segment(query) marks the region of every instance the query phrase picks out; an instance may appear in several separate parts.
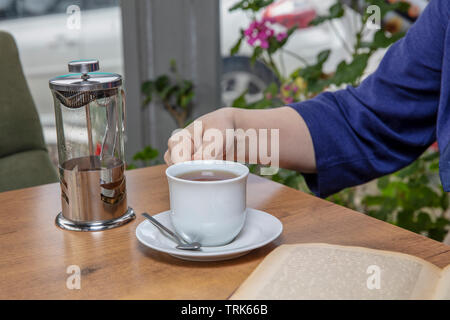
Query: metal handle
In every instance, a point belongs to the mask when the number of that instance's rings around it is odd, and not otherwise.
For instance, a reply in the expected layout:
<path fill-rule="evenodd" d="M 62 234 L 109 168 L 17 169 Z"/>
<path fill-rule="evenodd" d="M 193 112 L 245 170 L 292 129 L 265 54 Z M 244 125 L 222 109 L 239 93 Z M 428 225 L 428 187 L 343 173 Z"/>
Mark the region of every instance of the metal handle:
<path fill-rule="evenodd" d="M 142 215 L 146 218 L 153 224 L 168 234 L 175 239 L 178 244 L 183 244 L 183 243 L 179 237 L 174 233 L 170 230 L 160 223 L 155 219 L 153 217 L 146 213 L 142 213 Z"/>
<path fill-rule="evenodd" d="M 88 59 L 84 60 L 79 60 L 69 61 L 68 66 L 69 72 L 74 73 L 79 73 L 86 74 L 90 72 L 94 72 L 98 70 L 99 70 L 99 61 L 95 59 Z"/>

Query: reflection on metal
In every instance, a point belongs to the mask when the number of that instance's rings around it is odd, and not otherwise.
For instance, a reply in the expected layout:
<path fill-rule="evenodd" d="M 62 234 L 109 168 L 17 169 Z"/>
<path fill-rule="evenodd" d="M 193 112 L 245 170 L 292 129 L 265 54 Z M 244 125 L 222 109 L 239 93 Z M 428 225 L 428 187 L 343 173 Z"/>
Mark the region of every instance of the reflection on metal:
<path fill-rule="evenodd" d="M 125 102 L 121 88 L 121 76 L 116 74 L 94 73 L 89 73 L 90 70 L 98 70 L 99 65 L 97 60 L 80 60 L 69 63 L 69 70 L 82 72 L 50 79 L 50 87 L 54 96 L 58 141 L 59 169 L 61 192 L 62 212 L 56 217 L 56 224 L 65 229 L 83 231 L 95 231 L 107 229 L 117 226 L 134 219 L 134 214 L 127 204 L 125 175 L 124 148 L 124 126 Z"/>

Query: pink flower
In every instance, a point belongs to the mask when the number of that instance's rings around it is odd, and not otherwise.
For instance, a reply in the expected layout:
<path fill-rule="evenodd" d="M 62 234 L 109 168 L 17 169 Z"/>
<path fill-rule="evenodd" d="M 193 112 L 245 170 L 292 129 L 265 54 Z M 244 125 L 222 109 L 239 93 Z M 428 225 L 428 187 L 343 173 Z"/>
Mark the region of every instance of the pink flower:
<path fill-rule="evenodd" d="M 260 32 L 256 37 L 257 39 L 261 41 L 265 41 L 268 37 L 269 36 L 265 33 Z"/>
<path fill-rule="evenodd" d="M 287 39 L 287 34 L 286 32 L 283 32 L 279 33 L 276 37 L 276 38 L 278 42 L 282 42 L 286 37 Z"/>
<path fill-rule="evenodd" d="M 255 20 L 256 21 L 254 21 L 249 25 L 249 29 L 254 29 L 258 28 L 259 24 L 259 22 Z"/>
<path fill-rule="evenodd" d="M 257 39 L 253 38 L 251 38 L 247 40 L 248 44 L 251 44 L 249 45 L 254 46 L 254 42 L 255 43 Z"/>
<path fill-rule="evenodd" d="M 285 101 L 283 102 L 287 104 L 292 103 L 294 102 L 294 98 L 292 97 L 286 97 L 282 100 Z"/>
<path fill-rule="evenodd" d="M 281 32 L 275 35 L 275 30 L 269 25 L 277 22 L 272 18 L 264 18 L 260 21 L 256 20 L 252 21 L 249 26 L 244 32 L 248 44 L 254 47 L 259 46 L 264 49 L 268 49 L 270 45 L 269 38 L 275 37 L 278 42 L 281 42 L 286 39 L 288 35 L 286 32 Z"/>
<path fill-rule="evenodd" d="M 264 18 L 260 21 L 256 20 L 251 23 L 248 28 L 244 31 L 244 35 L 246 36 L 248 44 L 252 46 L 258 45 L 262 48 L 266 49 L 269 48 L 269 43 L 268 39 L 274 36 L 276 32 L 267 24 L 274 23 L 273 19 Z"/>

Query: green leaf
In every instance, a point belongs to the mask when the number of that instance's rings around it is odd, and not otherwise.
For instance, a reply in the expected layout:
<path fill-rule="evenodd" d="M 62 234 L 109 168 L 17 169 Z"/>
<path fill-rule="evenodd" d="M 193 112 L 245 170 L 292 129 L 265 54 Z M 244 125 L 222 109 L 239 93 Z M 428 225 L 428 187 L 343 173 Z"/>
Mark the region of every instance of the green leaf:
<path fill-rule="evenodd" d="M 449 198 L 446 192 L 443 191 L 442 186 L 441 187 L 441 207 L 444 212 L 449 208 Z"/>
<path fill-rule="evenodd" d="M 159 92 L 159 93 L 166 89 L 167 86 L 169 86 L 170 81 L 168 76 L 166 75 L 161 75 L 155 80 L 155 84 L 154 86 L 157 92 Z"/>
<path fill-rule="evenodd" d="M 246 11 L 244 10 L 249 10 L 255 12 L 257 12 L 263 8 L 266 7 L 271 4 L 275 0 L 242 0 L 234 4 L 231 8 L 230 6 L 229 12 L 231 12 L 240 9 Z"/>
<path fill-rule="evenodd" d="M 265 94 L 269 93 L 270 94 L 274 97 L 279 93 L 279 88 L 277 84 L 278 83 L 272 82 L 264 91 Z"/>
<path fill-rule="evenodd" d="M 232 107 L 235 108 L 245 108 L 247 107 L 247 103 L 245 97 L 246 93 L 247 95 L 247 90 L 246 90 L 233 102 Z"/>
<path fill-rule="evenodd" d="M 273 107 L 273 103 L 272 100 L 266 99 L 265 98 L 261 100 L 253 103 L 252 104 L 248 104 L 243 108 L 250 109 L 266 109 L 270 107 Z"/>
<path fill-rule="evenodd" d="M 250 173 L 257 174 L 258 174 L 259 170 L 259 166 L 255 164 L 247 164 L 247 166 L 249 169 Z"/>
<path fill-rule="evenodd" d="M 336 3 L 329 8 L 329 14 L 325 16 L 318 16 L 310 22 L 311 27 L 312 26 L 316 26 L 323 23 L 323 22 L 343 17 L 345 13 L 345 10 L 343 5 L 339 2 Z"/>
<path fill-rule="evenodd" d="M 185 79 L 182 83 L 181 88 L 181 92 L 182 94 L 186 94 L 191 91 L 192 91 L 194 87 L 192 81 L 186 80 Z"/>
<path fill-rule="evenodd" d="M 416 173 L 419 169 L 419 164 L 421 164 L 417 161 L 405 168 L 396 173 L 397 176 L 402 179 L 412 175 Z"/>
<path fill-rule="evenodd" d="M 331 53 L 331 50 L 324 50 L 319 53 L 317 57 L 317 65 L 322 67 L 323 65 L 328 59 Z"/>
<path fill-rule="evenodd" d="M 187 120 L 185 123 L 183 128 L 186 128 L 187 127 L 195 121 L 192 119 L 191 120 Z"/>
<path fill-rule="evenodd" d="M 253 66 L 257 59 L 262 55 L 263 51 L 264 50 L 260 47 L 255 47 L 251 58 L 251 65 Z"/>
<path fill-rule="evenodd" d="M 150 80 L 142 83 L 141 88 L 141 92 L 145 94 L 151 94 L 153 92 L 154 88 L 154 82 Z"/>
<path fill-rule="evenodd" d="M 437 241 L 442 242 L 445 238 L 448 232 L 447 230 L 439 228 L 431 228 L 433 229 L 428 230 L 428 237 Z"/>
<path fill-rule="evenodd" d="M 439 160 L 440 154 L 439 152 L 435 152 L 433 151 L 432 153 L 424 155 L 422 158 L 423 160 L 429 162 L 427 161 Z"/>
<path fill-rule="evenodd" d="M 138 152 L 133 156 L 133 160 L 138 161 L 138 160 L 145 161 L 149 161 L 157 158 L 159 154 L 158 150 L 151 147 L 152 146 L 147 146 L 142 150 L 139 152 Z"/>
<path fill-rule="evenodd" d="M 409 188 L 407 184 L 401 181 L 393 181 L 382 190 L 381 191 L 382 195 L 386 197 L 398 197 L 400 193 L 401 194 L 406 193 L 408 192 Z"/>
<path fill-rule="evenodd" d="M 267 50 L 269 54 L 274 54 L 277 50 L 281 48 L 281 43 L 277 41 L 275 37 L 270 37 L 268 43 L 269 41 L 269 46 Z"/>
<path fill-rule="evenodd" d="M 144 95 L 145 98 L 142 105 L 144 107 L 146 107 L 152 100 L 154 88 L 154 82 L 150 80 L 142 83 L 141 87 L 141 91 Z"/>
<path fill-rule="evenodd" d="M 298 179 L 297 175 L 294 174 L 294 175 L 289 176 L 284 182 L 285 185 L 292 188 L 297 189 L 298 189 L 299 186 Z"/>
<path fill-rule="evenodd" d="M 429 214 L 424 212 L 420 212 L 417 217 L 417 229 L 420 231 L 425 231 L 429 229 L 432 224 L 432 221 Z"/>
<path fill-rule="evenodd" d="M 330 50 L 326 50 L 318 53 L 316 64 L 312 65 L 302 68 L 300 68 L 293 72 L 290 76 L 291 79 L 294 79 L 298 77 L 302 77 L 306 82 L 308 87 L 308 91 L 311 93 L 318 93 L 322 91 L 329 85 L 329 81 L 321 78 L 323 74 L 322 69 L 324 64 L 328 59 L 331 52 Z"/>
<path fill-rule="evenodd" d="M 327 16 L 318 16 L 312 20 L 309 24 L 311 26 L 317 26 L 328 20 L 329 20 Z"/>
<path fill-rule="evenodd" d="M 326 50 L 321 52 L 317 55 L 317 59 L 315 64 L 314 65 L 310 65 L 303 68 L 300 68 L 296 70 L 291 74 L 290 78 L 294 79 L 300 76 L 301 77 L 303 78 L 308 82 L 312 80 L 316 80 L 322 76 L 322 69 L 324 64 L 328 59 L 331 53 L 331 50 Z"/>
<path fill-rule="evenodd" d="M 379 220 L 383 221 L 387 221 L 388 219 L 388 212 L 387 212 L 383 210 L 379 210 L 373 211 L 373 210 L 368 212 L 368 215 L 373 217 Z"/>
<path fill-rule="evenodd" d="M 435 222 L 428 232 L 428 236 L 433 239 L 439 241 L 443 241 L 447 233 L 448 233 L 447 228 L 450 224 L 449 220 L 443 217 L 438 217 Z"/>
<path fill-rule="evenodd" d="M 417 230 L 413 220 L 413 212 L 404 210 L 403 210 L 399 212 L 397 216 L 397 225 L 406 229 L 410 230 L 414 232 L 417 232 Z"/>
<path fill-rule="evenodd" d="M 328 82 L 333 83 L 339 86 L 343 84 L 355 84 L 359 78 L 363 75 L 365 69 L 366 69 L 370 55 L 366 53 L 360 54 L 355 55 L 353 61 L 349 64 L 343 60 L 338 66 L 335 74 Z"/>
<path fill-rule="evenodd" d="M 194 92 L 190 91 L 187 95 L 182 96 L 179 104 L 180 104 L 181 107 L 185 109 L 187 108 L 189 104 L 192 100 L 194 96 Z"/>
<path fill-rule="evenodd" d="M 369 195 L 365 197 L 364 197 L 362 201 L 366 206 L 375 206 L 383 204 L 384 200 L 385 202 L 385 197 L 381 196 L 375 196 Z"/>
<path fill-rule="evenodd" d="M 127 164 L 126 169 L 127 170 L 133 170 L 137 168 L 136 165 L 132 164 Z"/>
<path fill-rule="evenodd" d="M 427 207 L 434 208 L 440 207 L 441 201 L 440 196 L 430 187 L 426 185 L 417 185 L 416 187 L 410 188 L 408 193 L 406 193 L 406 199 L 405 199 L 412 208 L 423 208 Z"/>
<path fill-rule="evenodd" d="M 241 28 L 241 36 L 235 44 L 231 49 L 230 51 L 230 55 L 233 56 L 233 55 L 237 54 L 240 49 L 242 42 L 244 39 L 243 31 Z"/>
<path fill-rule="evenodd" d="M 345 11 L 343 5 L 339 2 L 329 8 L 329 15 L 330 19 L 341 18 L 345 13 Z"/>
<path fill-rule="evenodd" d="M 269 44 L 271 44 L 271 46 L 269 47 L 269 51 L 272 46 L 277 49 L 270 52 L 274 52 L 273 53 L 279 49 L 285 46 L 285 45 L 288 41 L 294 32 L 299 29 L 298 28 L 297 25 L 295 25 L 287 30 L 286 34 L 287 34 L 286 38 L 279 42 L 274 35 L 269 40 Z"/>
<path fill-rule="evenodd" d="M 152 95 L 150 92 L 145 98 L 142 105 L 144 108 L 148 106 L 148 105 L 152 100 Z"/>
<path fill-rule="evenodd" d="M 363 42 L 362 47 L 366 47 L 375 50 L 389 47 L 391 45 L 397 41 L 405 36 L 405 33 L 401 32 L 398 32 L 388 37 L 384 30 L 378 30 L 375 34 L 372 42 L 370 43 L 364 43 Z"/>
<path fill-rule="evenodd" d="M 387 187 L 389 184 L 389 176 L 385 176 L 383 177 L 379 179 L 378 178 L 377 185 L 379 189 L 383 189 Z"/>
<path fill-rule="evenodd" d="M 193 84 L 191 81 L 184 80 L 181 84 L 181 88 L 180 88 L 174 92 L 176 96 L 176 101 L 179 106 L 184 109 L 186 109 L 193 98 L 194 97 Z"/>
<path fill-rule="evenodd" d="M 319 79 L 317 80 L 313 80 L 308 82 L 308 91 L 311 93 L 319 93 L 323 91 L 324 89 L 330 85 L 330 81 L 328 80 L 323 79 Z"/>
<path fill-rule="evenodd" d="M 161 100 L 165 100 L 168 101 L 173 94 L 179 89 L 178 86 L 167 86 L 163 88 L 159 93 Z"/>

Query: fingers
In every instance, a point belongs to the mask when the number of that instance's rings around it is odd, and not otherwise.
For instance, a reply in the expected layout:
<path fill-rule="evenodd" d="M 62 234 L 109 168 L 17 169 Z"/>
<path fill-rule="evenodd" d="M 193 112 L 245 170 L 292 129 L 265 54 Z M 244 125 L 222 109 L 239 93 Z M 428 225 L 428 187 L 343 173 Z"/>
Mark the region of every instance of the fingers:
<path fill-rule="evenodd" d="M 176 132 L 169 138 L 168 143 L 168 149 L 164 155 L 164 159 L 167 164 L 170 165 L 181 162 L 189 161 L 193 159 L 194 149 L 194 143 L 190 131 L 186 128 Z"/>
<path fill-rule="evenodd" d="M 164 160 L 167 165 L 170 166 L 173 164 L 171 160 L 171 157 L 170 150 L 167 150 L 164 155 Z"/>
<path fill-rule="evenodd" d="M 226 151 L 227 147 L 225 143 L 226 139 L 225 134 L 225 128 L 233 127 L 230 125 L 224 125 L 213 119 L 209 119 L 207 115 L 195 121 L 185 129 L 179 130 L 172 135 L 168 142 L 168 149 L 164 157 L 165 162 L 169 165 L 192 160 L 214 160 L 218 159 L 223 160 L 226 155 Z M 234 143 L 234 138 L 232 142 Z"/>
<path fill-rule="evenodd" d="M 203 136 L 201 148 L 193 155 L 196 160 L 197 158 L 205 160 L 224 160 L 224 136 L 222 131 L 218 129 L 213 128 L 209 128 L 209 129 L 205 131 Z"/>

